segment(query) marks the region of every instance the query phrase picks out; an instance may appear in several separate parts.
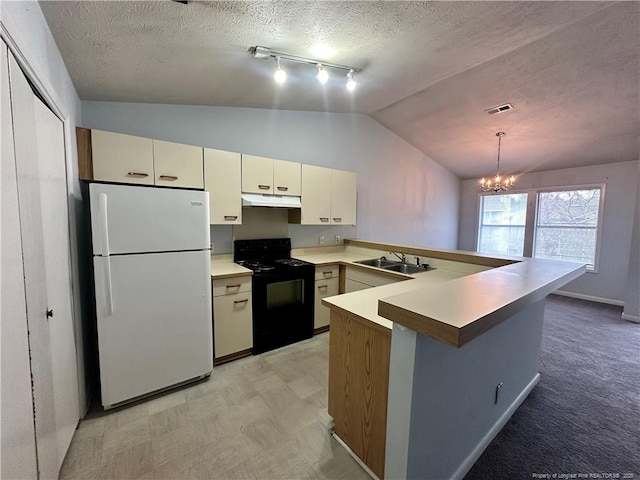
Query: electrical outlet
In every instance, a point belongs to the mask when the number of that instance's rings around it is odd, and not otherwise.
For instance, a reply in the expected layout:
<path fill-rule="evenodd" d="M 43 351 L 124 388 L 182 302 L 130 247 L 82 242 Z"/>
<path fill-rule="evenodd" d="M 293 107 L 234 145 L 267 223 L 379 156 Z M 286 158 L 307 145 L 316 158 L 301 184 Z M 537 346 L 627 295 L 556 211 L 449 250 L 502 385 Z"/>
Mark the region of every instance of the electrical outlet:
<path fill-rule="evenodd" d="M 324 245 L 325 243 L 325 237 L 326 236 L 322 235 L 320 236 L 319 237 L 319 245 Z"/>
<path fill-rule="evenodd" d="M 336 244 L 340 244 L 341 240 L 341 237 L 338 235 L 336 235 L 335 238 L 335 242 Z"/>

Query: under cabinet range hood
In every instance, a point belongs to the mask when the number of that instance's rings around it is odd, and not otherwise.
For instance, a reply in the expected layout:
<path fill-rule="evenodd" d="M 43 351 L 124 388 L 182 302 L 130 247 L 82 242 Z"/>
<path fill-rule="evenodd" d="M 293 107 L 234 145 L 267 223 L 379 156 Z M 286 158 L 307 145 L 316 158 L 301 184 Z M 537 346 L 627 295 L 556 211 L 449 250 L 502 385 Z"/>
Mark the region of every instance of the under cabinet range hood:
<path fill-rule="evenodd" d="M 301 208 L 301 200 L 299 196 L 274 195 L 242 193 L 242 205 L 252 207 L 264 207 L 287 208 Z"/>

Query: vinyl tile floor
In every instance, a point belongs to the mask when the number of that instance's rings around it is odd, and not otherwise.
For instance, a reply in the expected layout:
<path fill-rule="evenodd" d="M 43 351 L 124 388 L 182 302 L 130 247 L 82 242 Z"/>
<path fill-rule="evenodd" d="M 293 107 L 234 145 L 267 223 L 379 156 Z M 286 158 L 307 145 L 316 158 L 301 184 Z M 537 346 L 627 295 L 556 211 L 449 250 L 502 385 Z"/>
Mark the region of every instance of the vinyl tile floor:
<path fill-rule="evenodd" d="M 370 480 L 369 476 L 330 435 L 332 420 L 327 411 L 328 348 L 329 333 L 323 333 L 311 339 L 256 356 L 235 361 L 215 368 L 208 380 L 154 397 L 150 400 L 105 412 L 97 404 L 81 423 L 75 434 L 61 470 L 60 479 L 254 479 L 259 480 L 282 479 L 329 479 Z"/>

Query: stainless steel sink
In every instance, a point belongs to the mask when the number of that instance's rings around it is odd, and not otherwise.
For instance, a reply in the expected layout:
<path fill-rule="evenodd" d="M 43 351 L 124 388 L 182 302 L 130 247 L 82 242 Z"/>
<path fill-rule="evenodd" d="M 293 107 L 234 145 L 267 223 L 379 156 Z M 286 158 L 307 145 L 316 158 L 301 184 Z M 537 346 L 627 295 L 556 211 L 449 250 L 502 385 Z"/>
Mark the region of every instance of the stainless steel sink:
<path fill-rule="evenodd" d="M 397 263 L 396 264 L 384 267 L 384 269 L 401 273 L 406 274 L 411 274 L 423 272 L 428 271 L 424 268 L 419 266 L 407 264 Z"/>
<path fill-rule="evenodd" d="M 406 274 L 411 274 L 423 272 L 428 270 L 422 266 L 418 266 L 394 261 L 388 260 L 384 258 L 378 258 L 376 259 L 372 259 L 356 261 L 354 263 L 380 268 L 387 270 L 401 273 Z"/>
<path fill-rule="evenodd" d="M 390 266 L 400 265 L 400 263 L 380 258 L 372 259 L 356 261 L 354 263 L 381 268 L 386 268 Z"/>

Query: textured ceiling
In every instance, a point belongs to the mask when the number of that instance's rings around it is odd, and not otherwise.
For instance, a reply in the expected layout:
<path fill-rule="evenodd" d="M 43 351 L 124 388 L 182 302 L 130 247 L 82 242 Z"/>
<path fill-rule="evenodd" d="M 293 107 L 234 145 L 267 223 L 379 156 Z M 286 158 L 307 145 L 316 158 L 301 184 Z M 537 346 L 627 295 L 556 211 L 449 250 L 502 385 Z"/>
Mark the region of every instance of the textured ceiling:
<path fill-rule="evenodd" d="M 501 159 L 505 170 L 520 172 L 639 159 L 640 4 L 636 2 L 460 2 L 246 1 L 178 3 L 167 1 L 43 1 L 39 2 L 82 100 L 186 104 L 365 113 L 464 179 L 493 173 L 497 145 L 495 131 L 506 130 Z M 254 59 L 246 50 L 254 45 L 363 69 L 355 93 L 349 94 L 338 71 L 324 88 L 314 80 L 314 68 L 283 62 L 289 78 L 283 87 L 273 82 L 274 61 Z M 510 101 L 516 110 L 493 116 L 486 115 L 485 109 Z"/>

